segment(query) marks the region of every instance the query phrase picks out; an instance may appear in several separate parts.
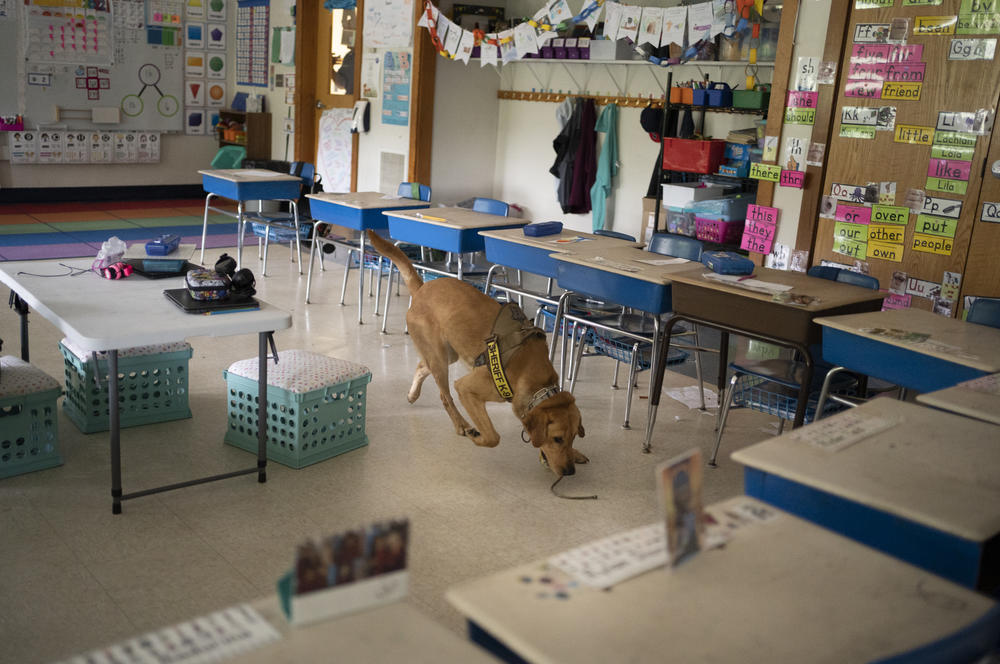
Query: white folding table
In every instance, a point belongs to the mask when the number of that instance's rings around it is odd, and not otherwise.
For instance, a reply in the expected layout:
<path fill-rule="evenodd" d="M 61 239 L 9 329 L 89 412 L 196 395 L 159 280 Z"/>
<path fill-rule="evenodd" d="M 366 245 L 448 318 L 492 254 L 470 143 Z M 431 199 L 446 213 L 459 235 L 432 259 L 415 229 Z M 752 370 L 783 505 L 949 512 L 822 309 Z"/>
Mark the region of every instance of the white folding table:
<path fill-rule="evenodd" d="M 273 331 L 291 327 L 291 314 L 261 301 L 259 310 L 220 315 L 189 314 L 181 310 L 163 295 L 163 290 L 184 287 L 183 278 L 147 279 L 137 275 L 118 281 L 108 280 L 91 271 L 71 273 L 70 268 L 85 270 L 91 266 L 90 258 L 65 261 L 0 262 L 0 281 L 13 290 L 12 303 L 21 317 L 21 359 L 28 360 L 28 309 L 33 308 L 70 339 L 78 348 L 87 352 L 107 352 L 113 513 L 121 513 L 121 501 L 179 488 L 256 472 L 260 483 L 266 482 L 267 347 L 269 342 L 274 351 Z M 198 336 L 224 336 L 251 333 L 259 334 L 259 420 L 257 465 L 251 468 L 123 494 L 121 478 L 119 402 L 117 377 L 118 350 L 138 346 L 175 342 Z"/>

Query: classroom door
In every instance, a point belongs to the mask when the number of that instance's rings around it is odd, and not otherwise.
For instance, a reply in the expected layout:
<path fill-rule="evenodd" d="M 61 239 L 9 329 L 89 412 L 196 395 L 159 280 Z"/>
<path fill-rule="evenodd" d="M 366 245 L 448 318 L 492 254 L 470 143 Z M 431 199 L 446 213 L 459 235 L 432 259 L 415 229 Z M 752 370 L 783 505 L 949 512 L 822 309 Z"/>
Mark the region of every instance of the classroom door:
<path fill-rule="evenodd" d="M 823 192 L 824 198 L 814 242 L 813 263 L 827 260 L 850 266 L 863 262 L 883 286 L 897 291 L 888 306 L 910 306 L 957 315 L 961 308 L 960 292 L 989 278 L 983 271 L 992 268 L 994 288 L 998 268 L 987 260 L 1000 249 L 1000 232 L 980 232 L 977 212 L 983 165 L 992 140 L 989 127 L 1000 96 L 1000 69 L 994 59 L 997 41 L 996 5 L 1000 0 L 944 0 L 933 6 L 919 0 L 901 0 L 888 6 L 879 0 L 856 0 L 851 12 L 842 61 Z M 1000 202 L 995 183 L 990 181 L 988 190 Z"/>
<path fill-rule="evenodd" d="M 983 174 L 982 181 L 976 206 L 973 210 L 973 229 L 964 279 L 961 288 L 963 304 L 966 297 L 1000 297 L 1000 261 L 997 256 L 1000 245 L 1000 132 L 995 128 L 992 134 L 989 150 L 982 168 Z"/>
<path fill-rule="evenodd" d="M 320 141 L 320 127 L 323 111 L 333 109 L 351 109 L 360 97 L 359 86 L 362 46 L 363 1 L 359 0 L 355 9 L 324 10 L 321 2 L 313 3 L 317 28 L 317 59 L 315 75 L 315 99 L 316 111 L 313 126 L 315 145 L 319 151 Z M 358 137 L 355 133 L 352 138 L 350 189 L 356 191 L 357 175 Z"/>

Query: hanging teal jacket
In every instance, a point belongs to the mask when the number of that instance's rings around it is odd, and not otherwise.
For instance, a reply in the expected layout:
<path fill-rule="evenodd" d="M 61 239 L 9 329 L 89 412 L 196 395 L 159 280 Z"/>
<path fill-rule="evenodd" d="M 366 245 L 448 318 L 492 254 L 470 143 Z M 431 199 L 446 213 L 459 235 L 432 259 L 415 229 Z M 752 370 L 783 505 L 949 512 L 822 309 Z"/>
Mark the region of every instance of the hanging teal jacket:
<path fill-rule="evenodd" d="M 592 210 L 592 226 L 595 231 L 605 227 L 606 201 L 611 193 L 612 180 L 618 173 L 617 120 L 618 108 L 616 104 L 608 104 L 601 113 L 595 127 L 596 131 L 605 133 L 606 137 L 598 161 L 596 179 L 590 191 Z"/>

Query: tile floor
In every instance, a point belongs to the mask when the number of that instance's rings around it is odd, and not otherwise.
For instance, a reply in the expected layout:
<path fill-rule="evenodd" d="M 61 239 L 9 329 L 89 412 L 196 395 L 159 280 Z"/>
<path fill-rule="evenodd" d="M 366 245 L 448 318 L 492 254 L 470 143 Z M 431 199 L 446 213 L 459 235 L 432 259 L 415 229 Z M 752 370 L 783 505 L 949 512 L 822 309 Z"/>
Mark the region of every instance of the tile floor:
<path fill-rule="evenodd" d="M 646 401 L 636 398 L 632 430 L 621 430 L 625 392 L 609 390 L 613 362 L 605 358 L 586 358 L 576 390 L 587 434 L 577 445 L 592 459 L 558 487 L 569 494 L 599 494 L 598 501 L 561 500 L 548 491 L 554 477 L 539 464 L 537 454 L 519 439 L 520 428 L 506 404 L 489 407 L 503 439 L 496 449 L 482 449 L 455 435 L 430 382 L 414 406 L 404 400 L 417 356 L 407 336 L 401 335 L 405 296 L 395 301 L 387 336 L 379 333 L 379 320 L 366 314 L 366 325 L 356 324 L 356 286 L 348 289 L 348 307 L 338 305 L 342 267 L 318 274 L 313 285 L 313 305 L 303 305 L 305 278 L 297 276 L 282 247 L 272 254 L 271 276 L 258 282 L 260 297 L 293 311 L 294 328 L 276 334 L 278 349 L 303 348 L 365 363 L 374 374 L 367 393 L 369 446 L 298 471 L 272 463 L 265 485 L 248 476 L 128 501 L 119 517 L 111 515 L 107 433 L 82 435 L 63 414 L 58 418 L 64 466 L 0 481 L 0 662 L 23 663 L 50 661 L 273 592 L 276 578 L 291 566 L 294 546 L 301 538 L 402 514 L 412 519 L 410 602 L 457 633 L 464 633 L 463 621 L 442 596 L 449 586 L 660 518 L 653 471 L 658 462 L 694 446 L 711 452 L 714 418 L 664 397 L 650 455 L 642 454 Z M 252 456 L 222 442 L 226 419 L 225 388 L 221 373 L 232 361 L 256 355 L 256 336 L 192 339 L 190 399 L 193 419 L 123 430 L 123 469 L 125 491 L 245 467 Z M 735 411 L 727 431 L 720 468 L 706 470 L 705 501 L 710 503 L 742 492 L 741 469 L 727 458 L 735 448 L 769 437 L 773 420 L 757 413 Z M 31 314 L 32 361 L 53 376 L 63 375 L 58 332 L 38 314 Z M 17 316 L 0 311 L 0 332 L 7 353 L 18 354 Z M 667 386 L 692 385 L 693 379 L 671 371 Z"/>

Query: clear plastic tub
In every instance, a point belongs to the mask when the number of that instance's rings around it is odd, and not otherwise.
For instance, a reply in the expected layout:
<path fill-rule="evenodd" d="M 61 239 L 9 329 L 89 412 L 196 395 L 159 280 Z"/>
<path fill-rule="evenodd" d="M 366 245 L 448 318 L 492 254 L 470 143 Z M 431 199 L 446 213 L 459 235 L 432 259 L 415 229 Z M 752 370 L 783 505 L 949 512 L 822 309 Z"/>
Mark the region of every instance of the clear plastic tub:
<path fill-rule="evenodd" d="M 694 212 L 688 207 L 680 207 L 668 206 L 666 215 L 667 231 L 671 233 L 694 237 L 696 233 L 695 216 Z"/>

